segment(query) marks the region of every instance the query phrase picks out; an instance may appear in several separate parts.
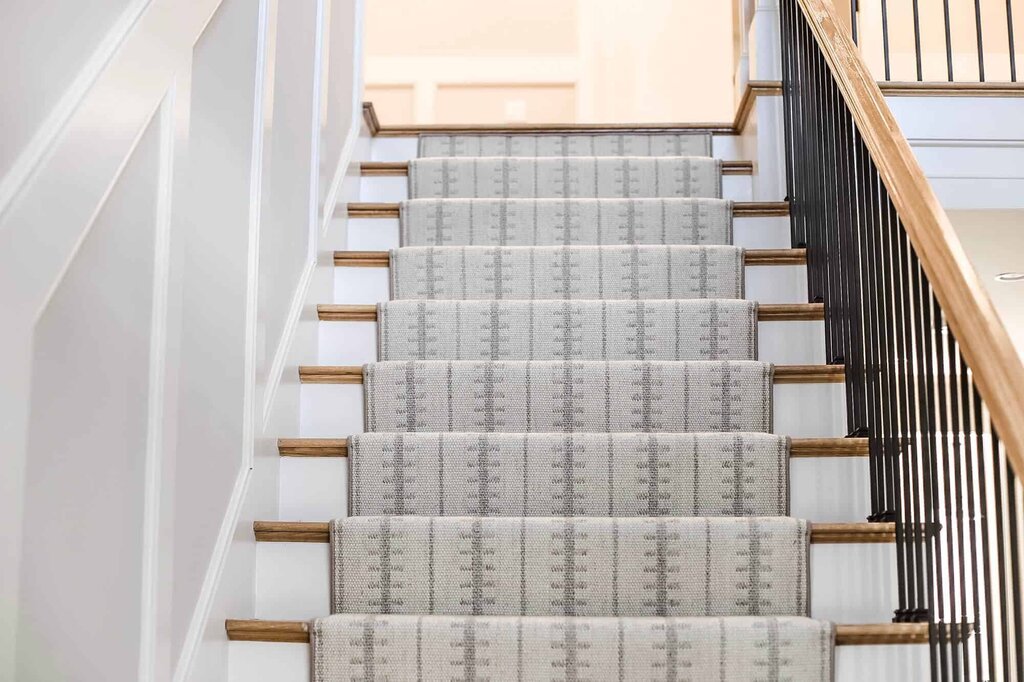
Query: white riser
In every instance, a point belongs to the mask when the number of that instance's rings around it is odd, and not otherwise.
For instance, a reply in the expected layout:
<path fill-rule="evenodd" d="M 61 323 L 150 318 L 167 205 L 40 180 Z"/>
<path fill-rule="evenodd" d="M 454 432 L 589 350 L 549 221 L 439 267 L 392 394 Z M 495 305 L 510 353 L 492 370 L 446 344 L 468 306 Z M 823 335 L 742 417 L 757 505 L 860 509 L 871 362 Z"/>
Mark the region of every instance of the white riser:
<path fill-rule="evenodd" d="M 847 623 L 874 623 L 890 621 L 896 604 L 894 544 L 865 544 L 861 545 L 813 545 L 811 549 L 811 609 L 813 617 Z M 257 591 L 256 618 L 295 620 L 323 616 L 329 612 L 329 547 L 327 543 L 257 543 Z"/>
<path fill-rule="evenodd" d="M 745 298 L 763 303 L 802 303 L 807 301 L 805 266 L 749 266 L 744 268 L 745 284 Z M 334 277 L 334 303 L 345 304 L 371 304 L 390 299 L 389 272 L 387 268 L 354 267 L 336 267 Z"/>
<path fill-rule="evenodd" d="M 361 178 L 360 198 L 364 202 L 381 202 L 386 203 L 402 201 L 408 197 L 408 178 L 401 176 L 369 176 Z M 752 201 L 752 175 L 727 175 L 722 177 L 722 194 L 723 198 L 739 201 Z"/>
<path fill-rule="evenodd" d="M 774 386 L 773 399 L 774 432 L 795 437 L 841 437 L 846 435 L 845 418 L 845 384 L 783 384 Z M 301 389 L 300 437 L 333 438 L 363 431 L 363 397 L 362 386 L 357 384 L 304 384 Z"/>
<path fill-rule="evenodd" d="M 929 679 L 928 649 L 926 645 L 882 646 L 838 646 L 836 653 L 836 682 L 917 682 Z M 276 682 L 310 682 L 309 645 L 251 642 L 231 642 L 229 646 L 229 682 L 252 682 L 256 680 L 272 680 Z"/>
<path fill-rule="evenodd" d="M 824 364 L 824 322 L 800 321 L 758 322 L 758 359 L 779 364 Z M 371 322 L 322 322 L 319 326 L 319 344 L 318 365 L 360 365 L 376 360 L 376 324 Z"/>
<path fill-rule="evenodd" d="M 746 248 L 779 249 L 791 247 L 789 218 L 781 217 L 755 218 L 735 218 L 734 225 L 734 245 Z M 400 247 L 398 219 L 374 219 L 358 218 L 349 221 L 349 232 L 348 249 L 353 250 L 386 250 Z"/>
<path fill-rule="evenodd" d="M 792 516 L 818 522 L 845 522 L 866 519 L 869 513 L 869 465 L 866 458 L 801 458 L 792 460 L 790 466 L 791 484 L 790 503 Z M 345 516 L 347 512 L 346 496 L 348 463 L 345 458 L 326 458 L 284 457 L 281 461 L 281 474 L 279 519 L 289 521 L 320 521 Z"/>
<path fill-rule="evenodd" d="M 406 161 L 416 157 L 417 143 L 417 137 L 377 137 L 372 140 L 371 147 L 371 158 L 375 161 L 389 161 L 393 162 Z M 713 135 L 712 156 L 726 160 L 747 160 L 738 156 L 738 145 L 740 138 L 732 135 Z"/>

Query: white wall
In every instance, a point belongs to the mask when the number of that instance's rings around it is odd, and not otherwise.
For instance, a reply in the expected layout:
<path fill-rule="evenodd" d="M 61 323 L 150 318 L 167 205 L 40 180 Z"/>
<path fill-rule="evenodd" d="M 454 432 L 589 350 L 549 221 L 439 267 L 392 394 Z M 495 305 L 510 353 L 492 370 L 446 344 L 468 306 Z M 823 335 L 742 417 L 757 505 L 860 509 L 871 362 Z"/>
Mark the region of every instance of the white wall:
<path fill-rule="evenodd" d="M 223 617 L 252 615 L 254 589 L 252 518 L 277 513 L 277 436 L 294 434 L 298 424 L 297 364 L 315 356 L 315 327 L 308 293 L 326 281 L 339 224 L 331 219 L 359 133 L 359 0 L 161 0 L 76 2 L 49 0 L 0 7 L 0 39 L 14 48 L 0 70 L 5 86 L 0 130 L 0 306 L 5 312 L 5 333 L 0 336 L 0 432 L 4 453 L 0 484 L 0 680 L 223 679 L 227 664 Z"/>

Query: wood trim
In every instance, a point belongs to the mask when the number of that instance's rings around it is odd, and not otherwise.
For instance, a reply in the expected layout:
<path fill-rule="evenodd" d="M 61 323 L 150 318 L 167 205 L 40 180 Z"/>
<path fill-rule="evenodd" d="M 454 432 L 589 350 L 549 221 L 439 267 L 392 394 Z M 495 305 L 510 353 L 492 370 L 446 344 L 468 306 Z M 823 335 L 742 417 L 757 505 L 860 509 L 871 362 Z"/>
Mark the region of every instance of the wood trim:
<path fill-rule="evenodd" d="M 408 176 L 409 168 L 409 162 L 360 162 L 360 174 L 365 177 L 376 176 Z M 753 175 L 753 161 L 735 161 L 723 160 L 721 164 L 722 175 Z"/>
<path fill-rule="evenodd" d="M 767 202 L 734 202 L 733 207 L 733 218 L 750 217 L 787 217 L 790 213 L 790 206 L 788 201 L 772 201 Z"/>
<path fill-rule="evenodd" d="M 894 543 L 896 539 L 895 523 L 889 522 L 878 523 L 868 522 L 859 522 L 855 523 L 811 523 L 811 542 L 815 544 L 843 544 L 866 543 Z"/>
<path fill-rule="evenodd" d="M 280 438 L 278 442 L 279 456 L 300 457 L 348 457 L 348 443 L 347 439 L 294 438 L 290 439 Z"/>
<path fill-rule="evenodd" d="M 349 218 L 371 218 L 375 219 L 396 218 L 400 218 L 400 208 L 398 203 L 380 203 L 358 202 L 351 202 L 347 204 L 347 214 Z"/>
<path fill-rule="evenodd" d="M 778 303 L 776 304 L 759 304 L 757 318 L 759 322 L 770 321 L 817 321 L 824 320 L 824 303 Z"/>
<path fill-rule="evenodd" d="M 744 251 L 744 264 L 748 266 L 779 266 L 802 265 L 806 264 L 806 249 L 800 248 L 793 249 L 748 249 Z"/>
<path fill-rule="evenodd" d="M 300 383 L 313 384 L 363 384 L 363 366 L 299 366 L 299 373 Z"/>
<path fill-rule="evenodd" d="M 790 446 L 790 458 L 827 457 L 865 457 L 869 455 L 869 440 L 865 438 L 792 438 Z"/>
<path fill-rule="evenodd" d="M 845 367 L 841 365 L 774 365 L 774 384 L 832 383 L 841 383 L 845 381 Z"/>
<path fill-rule="evenodd" d="M 744 251 L 744 264 L 748 266 L 781 266 L 802 265 L 806 263 L 806 249 L 750 249 Z M 390 257 L 390 251 L 334 251 L 334 265 L 340 267 L 389 267 Z"/>
<path fill-rule="evenodd" d="M 897 97 L 903 96 L 922 97 L 1024 97 L 1024 83 L 999 83 L 993 82 L 975 83 L 923 82 L 879 81 L 878 86 L 883 95 Z"/>
<path fill-rule="evenodd" d="M 927 644 L 929 640 L 929 623 L 883 623 L 875 624 L 835 625 L 835 632 L 836 638 L 834 643 L 838 646 Z"/>
<path fill-rule="evenodd" d="M 804 303 L 800 304 L 759 304 L 757 321 L 815 321 L 824 319 L 824 305 L 820 303 Z M 377 322 L 377 306 L 373 304 L 364 305 L 360 304 L 321 304 L 317 306 L 319 321 L 354 321 Z"/>
<path fill-rule="evenodd" d="M 390 251 L 334 251 L 334 265 L 340 267 L 373 267 L 388 268 L 390 263 Z"/>
<path fill-rule="evenodd" d="M 927 644 L 929 640 L 929 627 L 927 623 L 880 623 L 878 624 L 857 624 L 853 625 L 837 624 L 835 628 L 835 643 L 838 646 Z M 225 621 L 225 628 L 229 641 L 253 641 L 273 643 L 308 643 L 310 636 L 309 621 L 287 621 L 248 619 L 230 619 Z"/>
<path fill-rule="evenodd" d="M 845 381 L 845 368 L 841 365 L 774 365 L 774 384 L 840 383 Z M 299 382 L 310 384 L 361 384 L 363 379 L 362 366 L 299 366 Z"/>
<path fill-rule="evenodd" d="M 733 202 L 733 218 L 748 217 L 784 217 L 789 215 L 789 204 L 786 200 L 776 202 Z M 383 219 L 400 217 L 399 203 L 382 203 L 350 202 L 346 207 L 348 218 L 362 218 Z"/>
<path fill-rule="evenodd" d="M 310 639 L 309 621 L 287 621 L 252 619 L 229 619 L 224 622 L 228 640 L 235 641 L 250 641 L 280 643 L 309 643 Z"/>
<path fill-rule="evenodd" d="M 408 176 L 409 166 L 409 162 L 360 162 L 360 175 L 365 177 L 376 176 Z"/>
<path fill-rule="evenodd" d="M 982 284 L 949 220 L 877 85 L 830 0 L 798 0 L 802 10 L 832 73 L 942 308 L 950 328 L 958 341 L 1016 473 L 1024 476 L 1024 390 L 1024 361 L 1015 348 L 1008 332 Z"/>
<path fill-rule="evenodd" d="M 363 102 L 362 106 L 363 112 L 363 118 L 371 137 L 380 134 L 381 126 L 372 102 Z"/>
<path fill-rule="evenodd" d="M 742 133 L 746 126 L 755 104 L 757 96 L 782 96 L 782 85 L 780 81 L 754 80 L 747 83 L 737 108 L 733 123 L 733 128 L 736 134 Z"/>
<path fill-rule="evenodd" d="M 868 438 L 792 438 L 790 444 L 790 458 L 801 458 L 862 457 L 868 455 Z M 291 439 L 278 439 L 279 456 L 298 457 L 348 457 L 348 440 L 343 438 L 339 439 L 295 438 Z"/>
<path fill-rule="evenodd" d="M 734 134 L 733 124 L 729 122 L 664 122 L 660 123 L 604 123 L 600 124 L 566 123 L 500 125 L 484 124 L 432 124 L 410 125 L 381 125 L 377 133 L 379 137 L 413 137 L 422 134 L 456 135 L 463 134 L 589 134 L 606 133 L 615 134 L 644 133 L 691 133 Z"/>
<path fill-rule="evenodd" d="M 896 541 L 895 523 L 888 522 L 884 523 L 860 522 L 856 523 L 810 523 L 810 542 L 814 544 L 841 544 L 892 543 Z M 256 541 L 265 542 L 327 543 L 330 538 L 330 524 L 326 522 L 264 521 L 254 521 L 253 528 Z"/>

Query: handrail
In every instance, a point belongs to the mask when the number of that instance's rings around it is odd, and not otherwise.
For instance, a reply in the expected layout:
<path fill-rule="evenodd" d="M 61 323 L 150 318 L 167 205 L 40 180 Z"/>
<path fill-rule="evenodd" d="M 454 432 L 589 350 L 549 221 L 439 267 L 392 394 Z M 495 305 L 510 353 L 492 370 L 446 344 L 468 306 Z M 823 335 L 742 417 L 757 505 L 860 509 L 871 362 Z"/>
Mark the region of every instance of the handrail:
<path fill-rule="evenodd" d="M 941 205 L 878 86 L 849 35 L 847 26 L 836 17 L 834 7 L 826 0 L 798 0 L 903 224 L 967 361 L 1015 472 L 1024 477 L 1024 369 L 1024 364 Z"/>

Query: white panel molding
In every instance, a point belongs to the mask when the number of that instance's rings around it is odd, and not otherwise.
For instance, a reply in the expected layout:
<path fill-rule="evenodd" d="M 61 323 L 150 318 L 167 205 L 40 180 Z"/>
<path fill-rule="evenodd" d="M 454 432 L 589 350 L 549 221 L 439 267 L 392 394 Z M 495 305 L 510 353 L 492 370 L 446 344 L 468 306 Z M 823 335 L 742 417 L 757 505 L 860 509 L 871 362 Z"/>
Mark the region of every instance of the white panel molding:
<path fill-rule="evenodd" d="M 173 86 L 161 105 L 159 112 L 160 145 L 154 247 L 153 299 L 150 326 L 150 349 L 147 406 L 147 437 L 144 470 L 143 548 L 141 585 L 139 642 L 139 680 L 151 680 L 156 678 L 157 624 L 159 596 L 161 475 L 163 469 L 165 401 L 170 296 L 169 292 L 171 263 L 172 187 L 174 175 L 176 92 Z"/>
<path fill-rule="evenodd" d="M 362 124 L 361 78 L 362 66 L 362 32 L 363 0 L 353 2 L 356 43 L 353 52 L 355 57 L 353 65 L 352 112 L 349 128 L 333 174 L 333 178 L 323 206 L 319 205 L 317 182 L 319 167 L 319 150 L 318 137 L 314 136 L 313 161 L 311 165 L 312 185 L 309 223 L 310 227 L 309 250 L 305 267 L 295 289 L 284 328 L 270 367 L 261 413 L 260 432 L 264 431 L 270 419 L 276 396 L 303 311 L 306 305 L 310 284 L 318 264 L 321 239 L 325 236 L 331 223 L 341 187 L 352 160 L 358 142 Z M 322 55 L 321 43 L 324 22 L 322 9 L 319 22 L 320 30 L 317 40 L 317 53 Z M 322 64 L 318 59 L 317 81 L 317 100 L 319 103 Z M 314 131 L 319 129 L 320 105 L 314 107 Z"/>
<path fill-rule="evenodd" d="M 0 224 L 4 219 L 6 211 L 18 193 L 32 178 L 45 158 L 56 142 L 58 137 L 119 49 L 132 32 L 140 18 L 153 0 L 135 0 L 123 12 L 104 37 L 50 113 L 44 120 L 5 176 L 0 181 Z"/>
<path fill-rule="evenodd" d="M 264 89 L 267 74 L 268 22 L 269 0 L 259 0 L 258 29 L 255 66 L 253 126 L 249 186 L 250 206 L 248 228 L 248 238 L 244 364 L 243 420 L 241 452 L 242 459 L 204 576 L 200 591 L 172 677 L 175 682 L 188 680 L 204 635 L 210 623 L 210 616 L 248 491 L 254 459 L 255 434 L 256 348 L 258 292 L 259 239 L 264 131 Z"/>

